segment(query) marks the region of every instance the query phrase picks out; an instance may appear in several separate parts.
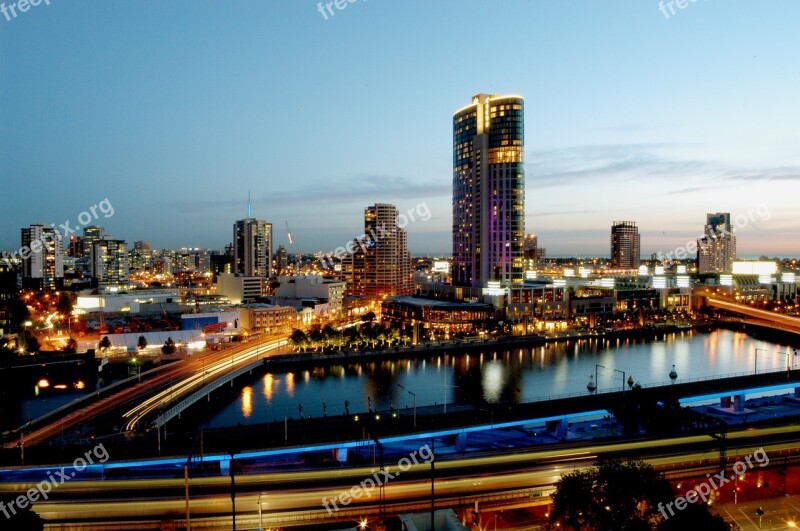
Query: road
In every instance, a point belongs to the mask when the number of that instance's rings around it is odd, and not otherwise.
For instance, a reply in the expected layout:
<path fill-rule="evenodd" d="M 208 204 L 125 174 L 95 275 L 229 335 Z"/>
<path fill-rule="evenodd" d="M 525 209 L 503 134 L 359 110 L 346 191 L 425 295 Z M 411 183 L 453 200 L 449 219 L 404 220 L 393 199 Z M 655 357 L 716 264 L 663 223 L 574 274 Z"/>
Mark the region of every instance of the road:
<path fill-rule="evenodd" d="M 700 435 L 651 441 L 634 441 L 616 444 L 597 444 L 579 448 L 542 450 L 436 461 L 436 499 L 441 506 L 462 505 L 470 500 L 502 495 L 524 497 L 531 503 L 545 499 L 562 473 L 594 464 L 598 456 L 623 454 L 643 459 L 673 478 L 686 477 L 690 468 L 692 476 L 715 472 L 718 466 L 718 451 L 689 449 Z M 252 523 L 260 508 L 262 522 L 274 525 L 302 519 L 313 522 L 354 519 L 357 514 L 374 515 L 379 509 L 377 489 L 330 513 L 323 506 L 323 499 L 333 500 L 368 478 L 375 477 L 376 467 L 349 468 L 237 476 L 237 511 L 248 515 Z M 50 521 L 109 521 L 119 519 L 142 521 L 157 519 L 180 519 L 186 509 L 181 480 L 70 481 L 53 490 L 49 501 L 35 504 L 35 511 Z M 399 463 L 386 466 L 386 472 L 396 477 L 386 480 L 385 499 L 389 513 L 423 506 L 430 495 L 430 465 L 421 459 L 419 463 L 402 470 Z M 194 518 L 222 519 L 231 513 L 228 476 L 190 479 L 190 511 Z M 760 447 L 765 435 L 783 434 L 787 440 L 762 446 L 775 463 L 788 452 L 797 453 L 800 439 L 795 426 L 746 430 L 732 433 L 729 442 L 729 456 L 748 455 Z M 29 484 L 0 485 L 3 491 L 22 492 L 33 485 Z M 108 526 L 96 529 L 114 529 Z"/>
<path fill-rule="evenodd" d="M 139 404 L 128 409 L 128 429 L 134 429 L 138 421 L 167 402 L 172 401 L 208 381 L 253 360 L 271 350 L 281 336 L 268 336 L 232 346 L 227 349 L 172 363 L 155 375 L 133 386 L 98 401 L 80 410 L 24 435 L 24 445 L 28 447 L 57 437 L 66 430 L 72 429 L 79 425 L 128 405 Z M 3 446 L 8 449 L 17 447 L 19 441 L 11 441 Z M 156 393 L 154 397 L 147 398 L 142 402 L 143 397 Z"/>

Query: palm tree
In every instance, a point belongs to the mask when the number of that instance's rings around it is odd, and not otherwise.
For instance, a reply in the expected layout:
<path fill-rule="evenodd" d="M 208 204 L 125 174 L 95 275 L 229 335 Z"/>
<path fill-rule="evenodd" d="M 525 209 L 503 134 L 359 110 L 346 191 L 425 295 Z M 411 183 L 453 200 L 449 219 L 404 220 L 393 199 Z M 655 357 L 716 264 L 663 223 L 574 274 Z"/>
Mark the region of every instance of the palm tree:
<path fill-rule="evenodd" d="M 144 335 L 141 335 L 138 339 L 138 347 L 140 350 L 144 350 L 148 345 L 147 339 L 146 339 Z"/>
<path fill-rule="evenodd" d="M 308 346 L 309 342 L 309 338 L 307 336 L 303 331 L 299 329 L 295 329 L 290 336 L 289 340 L 295 348 L 304 352 Z"/>

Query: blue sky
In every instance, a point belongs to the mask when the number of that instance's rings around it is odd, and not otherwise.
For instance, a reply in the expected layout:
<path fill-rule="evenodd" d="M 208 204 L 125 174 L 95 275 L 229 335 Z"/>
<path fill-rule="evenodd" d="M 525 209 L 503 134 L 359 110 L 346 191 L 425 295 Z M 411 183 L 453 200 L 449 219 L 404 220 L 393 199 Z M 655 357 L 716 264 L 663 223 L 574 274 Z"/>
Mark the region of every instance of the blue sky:
<path fill-rule="evenodd" d="M 108 197 L 115 215 L 97 220 L 118 238 L 150 240 L 157 247 L 195 246 L 221 249 L 231 240 L 232 222 L 246 214 L 247 190 L 252 190 L 253 213 L 274 223 L 277 244 L 286 243 L 284 222 L 288 220 L 300 251 L 330 250 L 359 234 L 365 205 L 389 201 L 404 210 L 426 203 L 433 217 L 408 225 L 412 252 L 450 252 L 452 157 L 452 113 L 478 92 L 522 94 L 526 99 L 526 226 L 552 254 L 607 254 L 609 226 L 613 220 L 635 220 L 641 228 L 643 253 L 667 252 L 699 235 L 707 212 L 726 211 L 738 216 L 766 205 L 770 216 L 751 216 L 738 229 L 740 254 L 800 256 L 800 217 L 796 211 L 800 181 L 800 107 L 797 100 L 800 3 L 793 1 L 700 0 L 666 18 L 653 0 L 587 1 L 359 0 L 325 20 L 311 0 L 220 1 L 151 1 L 49 0 L 8 21 L 0 14 L 0 250 L 19 247 L 19 228 L 34 222 L 77 224 L 78 214 Z"/>

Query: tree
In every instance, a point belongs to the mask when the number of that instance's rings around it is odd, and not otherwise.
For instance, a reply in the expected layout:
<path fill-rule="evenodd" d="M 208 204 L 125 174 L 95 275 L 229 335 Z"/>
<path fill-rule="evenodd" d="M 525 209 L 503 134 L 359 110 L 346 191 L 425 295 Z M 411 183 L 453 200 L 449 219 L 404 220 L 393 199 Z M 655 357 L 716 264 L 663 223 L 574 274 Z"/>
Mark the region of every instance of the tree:
<path fill-rule="evenodd" d="M 8 513 L 4 515 L 4 519 L 3 529 L 7 529 L 17 531 L 44 531 L 44 520 L 31 509 L 29 505 L 24 509 L 20 508 L 16 503 L 16 498 L 8 495 L 3 495 L 0 499 L 0 506 Z"/>
<path fill-rule="evenodd" d="M 593 468 L 573 472 L 562 477 L 553 496 L 553 509 L 550 514 L 549 528 L 579 531 L 649 531 L 655 529 L 666 531 L 677 529 L 680 521 L 682 529 L 695 529 L 693 517 L 709 523 L 703 527 L 704 531 L 721 531 L 727 527 L 716 527 L 721 520 L 712 516 L 705 505 L 698 504 L 692 508 L 691 514 L 686 511 L 678 512 L 667 520 L 659 509 L 676 500 L 676 495 L 669 483 L 650 465 L 638 461 L 625 462 L 615 460 L 603 462 Z"/>
<path fill-rule="evenodd" d="M 144 350 L 148 345 L 147 338 L 143 335 L 141 335 L 138 339 L 138 344 L 137 342 L 138 347 L 140 350 Z"/>
<path fill-rule="evenodd" d="M 168 337 L 161 349 L 163 354 L 167 355 L 171 355 L 175 352 L 176 348 L 175 344 L 171 337 Z"/>
<path fill-rule="evenodd" d="M 62 293 L 59 298 L 56 304 L 56 311 L 61 314 L 67 318 L 69 318 L 72 313 L 73 309 L 73 303 L 70 295 L 66 293 Z"/>
<path fill-rule="evenodd" d="M 35 353 L 39 352 L 40 348 L 40 343 L 32 333 L 28 330 L 24 330 L 19 337 L 19 343 L 20 347 L 24 349 L 28 353 Z"/>
<path fill-rule="evenodd" d="M 103 336 L 103 337 L 99 343 L 99 348 L 103 351 L 105 351 L 111 347 L 111 343 L 108 337 L 109 336 Z"/>
<path fill-rule="evenodd" d="M 78 348 L 78 344 L 76 340 L 73 338 L 69 338 L 65 347 L 64 350 L 65 353 L 72 354 L 76 353 Z"/>
<path fill-rule="evenodd" d="M 298 350 L 304 351 L 308 346 L 309 341 L 307 335 L 303 331 L 299 329 L 295 329 L 290 336 L 289 339 L 293 346 Z"/>
<path fill-rule="evenodd" d="M 375 321 L 377 317 L 375 313 L 371 311 L 369 311 L 362 317 L 362 321 L 371 323 Z"/>

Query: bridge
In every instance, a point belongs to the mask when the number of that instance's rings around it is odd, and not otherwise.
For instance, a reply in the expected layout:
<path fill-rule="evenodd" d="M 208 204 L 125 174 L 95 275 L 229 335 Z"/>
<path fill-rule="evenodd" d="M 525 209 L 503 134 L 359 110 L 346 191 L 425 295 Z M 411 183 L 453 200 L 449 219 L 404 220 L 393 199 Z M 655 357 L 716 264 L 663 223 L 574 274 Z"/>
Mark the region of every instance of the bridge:
<path fill-rule="evenodd" d="M 734 313 L 744 317 L 742 321 L 746 323 L 800 335 L 800 318 L 788 316 L 773 312 L 758 309 L 742 304 L 731 302 L 716 298 L 708 297 L 706 300 L 706 305 L 712 308 Z"/>

